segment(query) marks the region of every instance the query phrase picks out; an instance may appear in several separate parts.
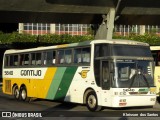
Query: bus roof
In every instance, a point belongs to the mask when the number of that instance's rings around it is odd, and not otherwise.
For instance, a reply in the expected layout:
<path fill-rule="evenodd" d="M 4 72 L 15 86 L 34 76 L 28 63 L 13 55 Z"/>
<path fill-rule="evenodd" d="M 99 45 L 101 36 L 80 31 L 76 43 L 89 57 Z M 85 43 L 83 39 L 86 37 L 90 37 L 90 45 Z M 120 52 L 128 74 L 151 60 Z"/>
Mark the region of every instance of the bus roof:
<path fill-rule="evenodd" d="M 51 46 L 39 47 L 35 48 L 23 49 L 18 50 L 20 49 L 14 49 L 6 50 L 5 53 L 6 54 L 18 53 L 25 52 L 36 51 L 43 50 L 47 50 L 59 48 L 66 48 L 80 46 L 78 47 L 83 46 L 89 46 L 87 45 L 98 43 L 96 44 L 101 43 L 116 44 L 132 45 L 148 46 L 149 46 L 149 44 L 141 42 L 130 40 L 114 39 L 110 40 L 97 40 L 87 41 L 76 43 L 67 44 L 57 45 Z"/>
<path fill-rule="evenodd" d="M 150 49 L 153 50 L 160 50 L 160 46 L 150 46 Z"/>

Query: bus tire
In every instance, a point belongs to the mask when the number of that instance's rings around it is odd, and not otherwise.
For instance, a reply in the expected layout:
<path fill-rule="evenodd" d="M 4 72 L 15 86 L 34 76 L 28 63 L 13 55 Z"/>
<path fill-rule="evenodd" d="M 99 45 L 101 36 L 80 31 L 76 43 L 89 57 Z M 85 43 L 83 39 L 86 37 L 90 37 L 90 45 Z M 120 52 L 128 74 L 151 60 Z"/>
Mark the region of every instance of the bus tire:
<path fill-rule="evenodd" d="M 19 100 L 20 96 L 20 92 L 17 85 L 15 86 L 14 86 L 12 90 L 13 90 L 13 95 L 16 100 Z"/>
<path fill-rule="evenodd" d="M 99 111 L 103 108 L 100 106 L 98 106 L 98 102 L 96 93 L 94 91 L 90 91 L 87 95 L 86 100 L 86 105 L 88 109 L 89 110 L 93 112 L 95 111 Z"/>
<path fill-rule="evenodd" d="M 20 98 L 22 101 L 26 101 L 29 102 L 30 100 L 30 99 L 27 95 L 27 90 L 25 86 L 23 87 L 21 87 L 20 94 Z"/>

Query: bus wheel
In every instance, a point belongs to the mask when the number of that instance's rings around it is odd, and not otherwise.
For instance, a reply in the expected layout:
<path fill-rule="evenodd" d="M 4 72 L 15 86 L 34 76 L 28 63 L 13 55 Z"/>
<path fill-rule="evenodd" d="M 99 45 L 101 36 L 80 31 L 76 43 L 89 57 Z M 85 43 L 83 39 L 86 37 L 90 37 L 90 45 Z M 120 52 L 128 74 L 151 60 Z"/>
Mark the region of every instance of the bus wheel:
<path fill-rule="evenodd" d="M 86 104 L 87 108 L 91 111 L 99 111 L 103 108 L 100 106 L 98 106 L 98 102 L 96 94 L 94 91 L 92 91 L 88 93 L 86 99 Z"/>
<path fill-rule="evenodd" d="M 20 97 L 22 101 L 29 101 L 30 99 L 31 98 L 27 97 L 27 92 L 26 87 L 22 87 L 20 91 Z"/>
<path fill-rule="evenodd" d="M 13 94 L 15 99 L 18 100 L 19 100 L 19 96 L 20 98 L 19 94 L 20 96 L 18 86 L 14 86 L 13 89 Z"/>

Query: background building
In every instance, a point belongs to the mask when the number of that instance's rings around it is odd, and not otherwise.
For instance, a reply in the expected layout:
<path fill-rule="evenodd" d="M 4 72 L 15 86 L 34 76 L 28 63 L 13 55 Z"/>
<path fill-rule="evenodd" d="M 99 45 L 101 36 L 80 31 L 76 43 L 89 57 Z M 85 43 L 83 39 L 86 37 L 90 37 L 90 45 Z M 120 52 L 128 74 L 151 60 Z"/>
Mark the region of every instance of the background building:
<path fill-rule="evenodd" d="M 35 35 L 52 34 L 63 34 L 80 35 L 84 35 L 93 33 L 90 24 L 56 24 L 38 23 L 19 23 L 19 33 L 23 33 Z M 142 35 L 146 33 L 154 33 L 160 35 L 160 26 L 154 25 L 156 26 L 142 25 L 115 25 L 114 32 L 116 35 L 120 35 L 125 36 L 132 34 L 136 34 L 136 35 L 140 34 Z"/>
<path fill-rule="evenodd" d="M 91 28 L 89 24 L 55 24 L 39 23 L 19 23 L 19 33 L 25 33 L 35 35 L 51 34 L 64 34 L 79 35 L 84 35 L 89 34 L 89 32 Z"/>
<path fill-rule="evenodd" d="M 151 25 L 153 26 L 149 25 L 115 25 L 114 33 L 118 35 L 126 36 L 132 34 L 140 35 L 138 34 L 142 35 L 146 33 L 151 34 L 149 33 L 154 33 L 158 35 L 160 35 L 160 26 L 156 25 L 155 26 Z"/>

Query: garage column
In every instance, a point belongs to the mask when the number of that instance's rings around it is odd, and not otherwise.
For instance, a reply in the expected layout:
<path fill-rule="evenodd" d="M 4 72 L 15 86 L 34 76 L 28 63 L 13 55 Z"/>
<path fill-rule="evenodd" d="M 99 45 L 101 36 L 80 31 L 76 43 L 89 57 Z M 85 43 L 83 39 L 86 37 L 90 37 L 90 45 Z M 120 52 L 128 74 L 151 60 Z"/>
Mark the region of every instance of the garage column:
<path fill-rule="evenodd" d="M 114 27 L 115 13 L 115 8 L 110 8 L 109 13 L 108 11 L 107 15 L 103 15 L 102 18 L 103 16 L 103 20 L 97 31 L 96 36 L 95 34 L 95 39 L 104 39 L 109 40 L 107 39 L 112 39 L 113 31 Z"/>
<path fill-rule="evenodd" d="M 18 29 L 19 33 L 23 33 L 24 29 L 24 27 L 23 23 L 19 23 L 19 31 Z"/>

